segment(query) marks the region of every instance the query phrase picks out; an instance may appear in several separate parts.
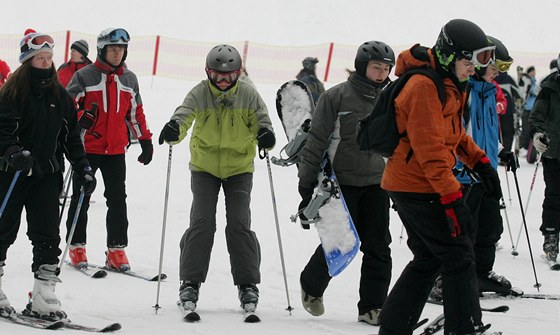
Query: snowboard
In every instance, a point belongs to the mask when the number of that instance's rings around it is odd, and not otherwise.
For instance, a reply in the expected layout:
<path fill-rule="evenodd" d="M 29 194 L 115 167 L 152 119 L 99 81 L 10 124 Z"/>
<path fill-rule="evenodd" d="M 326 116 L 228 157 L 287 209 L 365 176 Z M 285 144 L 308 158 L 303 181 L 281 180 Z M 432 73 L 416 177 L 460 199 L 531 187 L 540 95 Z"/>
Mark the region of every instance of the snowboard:
<path fill-rule="evenodd" d="M 340 189 L 333 169 L 324 169 L 329 171 L 318 177 L 318 183 L 311 201 L 309 205 L 290 218 L 294 223 L 302 212 L 309 220 L 300 220 L 305 229 L 308 224 L 313 223 L 317 230 L 328 267 L 329 275 L 334 277 L 339 274 L 348 266 L 358 253 L 360 240 Z M 289 143 L 281 149 L 279 158 L 272 157 L 271 162 L 282 167 L 299 163 L 300 153 L 307 139 L 307 133 L 310 128 L 315 106 L 311 95 L 307 87 L 302 81 L 292 80 L 283 84 L 277 92 L 276 101 L 277 111 Z"/>

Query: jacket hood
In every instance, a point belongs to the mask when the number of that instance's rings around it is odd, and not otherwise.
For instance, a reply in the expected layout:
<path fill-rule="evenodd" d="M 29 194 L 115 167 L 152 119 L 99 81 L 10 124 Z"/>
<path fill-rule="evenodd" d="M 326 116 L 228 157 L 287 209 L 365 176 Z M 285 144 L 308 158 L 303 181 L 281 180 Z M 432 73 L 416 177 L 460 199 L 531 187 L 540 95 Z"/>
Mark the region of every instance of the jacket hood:
<path fill-rule="evenodd" d="M 436 69 L 435 61 L 433 55 L 432 50 L 428 48 L 420 46 L 419 44 L 416 44 L 409 49 L 402 51 L 399 55 L 397 59 L 395 70 L 395 75 L 400 76 L 409 70 L 414 68 L 423 67 L 428 67 Z"/>

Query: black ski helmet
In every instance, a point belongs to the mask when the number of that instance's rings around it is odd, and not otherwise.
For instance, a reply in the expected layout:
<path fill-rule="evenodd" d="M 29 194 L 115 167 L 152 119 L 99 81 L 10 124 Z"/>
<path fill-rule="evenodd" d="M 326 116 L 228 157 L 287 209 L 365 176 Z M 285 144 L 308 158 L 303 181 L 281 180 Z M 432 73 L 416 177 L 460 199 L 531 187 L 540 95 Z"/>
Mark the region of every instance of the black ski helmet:
<path fill-rule="evenodd" d="M 389 64 L 392 68 L 395 64 L 395 57 L 394 52 L 390 46 L 383 42 L 379 41 L 368 41 L 359 46 L 356 54 L 355 61 L 355 68 L 357 73 L 363 77 L 367 76 L 366 75 L 366 70 L 368 62 L 374 60 L 384 63 Z"/>
<path fill-rule="evenodd" d="M 506 62 L 514 61 L 513 60 L 509 54 L 508 50 L 502 42 L 496 38 L 495 38 L 491 36 L 487 36 L 488 40 L 497 48 L 495 50 L 496 60 L 500 60 Z"/>
<path fill-rule="evenodd" d="M 472 60 L 473 56 L 473 51 L 491 46 L 483 30 L 478 26 L 472 22 L 464 19 L 453 19 L 444 25 L 441 30 L 433 49 L 436 59 L 444 70 L 448 72 L 453 72 L 450 66 L 458 59 L 464 59 Z"/>
<path fill-rule="evenodd" d="M 240 70 L 242 62 L 241 57 L 237 50 L 233 46 L 225 44 L 220 44 L 211 49 L 207 56 L 206 61 L 206 66 L 208 69 L 223 73 L 228 72 L 236 71 Z"/>

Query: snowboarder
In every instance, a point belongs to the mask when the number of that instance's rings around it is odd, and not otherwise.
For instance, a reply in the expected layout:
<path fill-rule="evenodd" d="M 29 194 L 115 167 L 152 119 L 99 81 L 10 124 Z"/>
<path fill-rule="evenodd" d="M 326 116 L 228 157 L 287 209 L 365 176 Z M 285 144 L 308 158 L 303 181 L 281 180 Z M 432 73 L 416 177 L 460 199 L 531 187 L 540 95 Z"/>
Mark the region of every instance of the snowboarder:
<path fill-rule="evenodd" d="M 134 132 L 140 143 L 142 151 L 138 158 L 139 163 L 146 165 L 151 162 L 153 154 L 152 135 L 146 121 L 136 75 L 124 67 L 127 54 L 130 37 L 127 31 L 121 28 L 108 28 L 100 33 L 97 38 L 97 58 L 95 62 L 76 72 L 67 88 L 68 93 L 74 98 L 80 109 L 78 114 L 80 126 L 85 130 L 84 143 L 86 152 L 94 173 L 99 169 L 103 177 L 105 189 L 104 194 L 107 201 L 107 215 L 106 219 L 107 237 L 106 266 L 122 271 L 130 270 L 130 265 L 124 249 L 128 244 L 128 225 L 125 183 L 126 170 L 125 159 L 125 152 L 129 142 L 129 126 Z M 84 199 L 71 244 L 69 254 L 72 265 L 79 267 L 87 267 L 86 242 L 87 212 L 89 207 L 90 195 Z M 68 231 L 70 231 L 79 197 L 79 185 L 74 182 L 67 222 Z"/>
<path fill-rule="evenodd" d="M 177 144 L 183 140 L 192 125 L 193 130 L 190 142 L 191 156 L 190 164 L 193 199 L 191 207 L 190 224 L 180 241 L 180 302 L 185 310 L 194 310 L 199 297 L 200 286 L 206 279 L 216 227 L 216 208 L 220 187 L 224 190 L 226 210 L 226 226 L 225 230 L 233 280 L 238 289 L 238 295 L 242 308 L 247 312 L 254 312 L 260 296 L 257 286 L 260 281 L 260 247 L 257 237 L 251 229 L 250 196 L 253 184 L 254 160 L 257 144 L 260 150 L 272 149 L 275 143 L 275 137 L 266 105 L 254 87 L 239 79 L 241 68 L 241 58 L 237 50 L 230 45 L 220 44 L 211 49 L 207 56 L 205 69 L 208 79 L 204 80 L 192 89 L 161 131 L 159 143 Z"/>
<path fill-rule="evenodd" d="M 317 78 L 316 71 L 316 64 L 320 61 L 315 57 L 306 57 L 302 62 L 303 67 L 300 71 L 295 78 L 305 83 L 311 94 L 313 98 L 314 103 L 316 104 L 320 96 L 325 90 L 323 83 Z"/>
<path fill-rule="evenodd" d="M 417 323 L 437 274 L 441 269 L 444 291 L 445 332 L 451 334 L 482 334 L 485 328 L 482 323 L 475 269 L 473 247 L 469 234 L 473 224 L 470 211 L 463 201 L 462 185 L 452 173 L 457 157 L 478 174 L 489 196 L 498 199 L 502 196 L 497 172 L 486 155 L 466 133 L 462 123 L 461 113 L 467 98 L 465 90 L 470 76 L 474 74 L 476 66 L 487 66 L 494 58 L 494 46 L 490 45 L 484 32 L 472 22 L 461 19 L 453 19 L 443 26 L 434 47 L 430 49 L 417 44 L 401 53 L 398 58 L 395 73 L 398 77 L 412 68 L 426 66 L 434 69 L 444 80 L 447 98 L 445 104 L 441 104 L 433 79 L 420 75 L 411 76 L 395 101 L 396 119 L 399 133 L 407 132 L 388 161 L 382 179 L 382 188 L 387 190 L 407 231 L 409 247 L 414 257 L 405 268 L 389 294 L 380 315 L 380 335 L 411 334 L 413 326 Z"/>
<path fill-rule="evenodd" d="M 360 284 L 360 299 L 358 303 L 358 320 L 374 325 L 378 325 L 378 315 L 386 298 L 391 277 L 392 263 L 389 246 L 391 239 L 389 228 L 389 199 L 387 193 L 379 187 L 385 164 L 381 156 L 360 150 L 356 141 L 358 121 L 366 116 L 372 109 L 380 92 L 391 80 L 387 77 L 395 63 L 394 52 L 386 43 L 378 41 L 370 41 L 362 44 L 357 50 L 355 61 L 355 71 L 346 81 L 324 92 L 319 99 L 312 121 L 308 139 L 301 153 L 298 176 L 299 180 L 298 190 L 302 198 L 299 208 L 304 208 L 309 204 L 318 181 L 318 176 L 326 152 L 335 172 L 348 209 L 361 241 L 360 249 L 364 254 L 362 262 Z M 323 295 L 331 279 L 329 275 L 322 246 L 319 245 L 301 274 L 300 279 L 303 306 L 311 315 L 318 316 L 324 314 Z"/>
<path fill-rule="evenodd" d="M 59 67 L 57 71 L 58 77 L 60 82 L 63 87 L 67 86 L 75 72 L 84 67 L 92 63 L 90 59 L 88 58 L 89 48 L 87 41 L 83 40 L 77 40 L 71 44 L 70 60 Z"/>
<path fill-rule="evenodd" d="M 60 241 L 58 196 L 62 188 L 62 169 L 64 162 L 63 153 L 72 165 L 76 175 L 76 183 L 87 193 L 93 192 L 96 182 L 82 145 L 73 101 L 59 83 L 53 61 L 54 40 L 51 36 L 28 29 L 20 44 L 21 53 L 19 59 L 21 65 L 12 75 L 0 92 L 0 151 L 2 155 L 0 162 L 0 194 L 5 195 L 5 205 L 0 213 L 0 314 L 6 316 L 15 312 L 2 289 L 1 283 L 8 248 L 15 242 L 20 224 L 22 211 L 25 207 L 28 226 L 27 234 L 33 245 L 33 260 L 31 268 L 35 278 L 33 289 L 32 316 L 53 320 L 65 318 L 66 314 L 61 308 L 61 304 L 54 292 L 56 284 L 61 282 L 58 277 L 59 270 Z M 9 190 L 14 180 L 13 189 Z"/>

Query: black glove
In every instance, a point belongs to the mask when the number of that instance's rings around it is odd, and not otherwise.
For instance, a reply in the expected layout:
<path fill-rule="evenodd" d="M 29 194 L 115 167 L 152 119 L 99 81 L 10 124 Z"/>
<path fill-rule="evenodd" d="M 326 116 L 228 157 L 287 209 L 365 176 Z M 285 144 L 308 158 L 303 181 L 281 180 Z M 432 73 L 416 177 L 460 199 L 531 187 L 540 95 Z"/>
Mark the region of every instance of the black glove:
<path fill-rule="evenodd" d="M 487 156 L 483 156 L 481 160 L 474 166 L 474 170 L 478 175 L 483 185 L 488 196 L 497 200 L 500 200 L 502 197 L 502 192 L 498 175 L 497 171 L 491 165 L 490 161 Z"/>
<path fill-rule="evenodd" d="M 145 164 L 143 165 L 147 165 L 152 161 L 153 155 L 153 148 L 152 141 L 150 140 L 139 140 L 139 142 L 141 146 L 142 151 L 140 155 L 138 156 L 138 160 L 139 162 Z"/>
<path fill-rule="evenodd" d="M 90 196 L 94 191 L 96 187 L 96 179 L 93 171 L 88 162 L 83 162 L 75 165 L 74 171 L 76 174 L 78 179 L 77 179 L 81 187 L 83 187 L 84 193 L 86 196 Z"/>
<path fill-rule="evenodd" d="M 91 129 L 94 125 L 96 121 L 97 117 L 97 103 L 93 103 L 90 110 L 85 109 L 82 114 L 78 121 L 80 125 L 82 128 L 87 130 Z"/>
<path fill-rule="evenodd" d="M 270 149 L 274 147 L 276 141 L 275 136 L 273 132 L 267 128 L 260 128 L 257 134 L 257 139 L 258 143 L 259 151 L 262 149 Z"/>
<path fill-rule="evenodd" d="M 312 198 L 314 190 L 314 188 L 310 188 L 306 187 L 300 185 L 299 187 L 298 185 L 298 191 L 302 199 L 298 207 L 298 211 L 300 220 L 304 220 L 306 221 L 309 219 L 304 216 L 303 211 L 308 205 L 310 202 Z M 302 224 L 303 229 L 309 229 L 309 225 L 307 224 Z"/>
<path fill-rule="evenodd" d="M 520 167 L 519 162 L 517 157 L 514 153 L 510 151 L 502 150 L 498 155 L 498 156 L 503 164 L 507 167 L 507 171 L 509 171 L 516 172 L 517 168 L 519 168 Z"/>
<path fill-rule="evenodd" d="M 158 142 L 161 146 L 164 142 L 174 142 L 179 140 L 180 133 L 179 126 L 175 120 L 171 120 L 164 126 L 160 134 Z"/>
<path fill-rule="evenodd" d="M 17 171 L 28 171 L 32 168 L 33 162 L 33 157 L 31 156 L 29 151 L 25 150 L 16 145 L 12 145 L 6 149 L 4 154 L 4 158 L 7 164 Z"/>
<path fill-rule="evenodd" d="M 457 237 L 464 233 L 469 234 L 470 227 L 472 226 L 472 216 L 468 207 L 463 202 L 463 196 L 461 191 L 458 191 L 449 195 L 441 197 L 440 201 L 444 208 L 449 231 L 450 231 L 452 237 L 456 238 Z"/>

